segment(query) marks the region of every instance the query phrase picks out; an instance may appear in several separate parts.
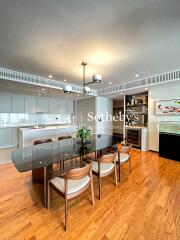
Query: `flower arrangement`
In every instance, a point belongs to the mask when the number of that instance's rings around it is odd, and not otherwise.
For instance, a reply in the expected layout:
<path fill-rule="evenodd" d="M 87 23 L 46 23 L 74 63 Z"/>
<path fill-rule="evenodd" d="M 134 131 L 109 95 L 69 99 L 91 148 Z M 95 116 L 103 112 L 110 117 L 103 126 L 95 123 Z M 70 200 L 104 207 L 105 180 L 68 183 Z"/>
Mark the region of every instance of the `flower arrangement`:
<path fill-rule="evenodd" d="M 92 130 L 91 129 L 84 126 L 80 127 L 77 131 L 77 132 L 76 136 L 81 138 L 82 140 L 86 139 L 85 140 L 90 137 L 91 137 L 92 133 Z"/>

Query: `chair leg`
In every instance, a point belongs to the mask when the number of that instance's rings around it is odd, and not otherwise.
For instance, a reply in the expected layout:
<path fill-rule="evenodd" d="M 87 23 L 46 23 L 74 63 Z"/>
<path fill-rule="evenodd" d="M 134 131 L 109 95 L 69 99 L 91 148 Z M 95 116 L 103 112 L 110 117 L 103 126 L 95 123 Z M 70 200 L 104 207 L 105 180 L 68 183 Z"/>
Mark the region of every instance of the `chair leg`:
<path fill-rule="evenodd" d="M 65 231 L 67 231 L 68 225 L 68 206 L 67 197 L 65 197 Z"/>
<path fill-rule="evenodd" d="M 117 187 L 117 175 L 116 162 L 114 164 L 115 179 L 115 184 Z"/>
<path fill-rule="evenodd" d="M 48 193 L 47 200 L 47 209 L 51 208 L 50 207 L 50 185 L 48 180 L 47 187 L 47 195 Z"/>
<path fill-rule="evenodd" d="M 94 190 L 93 181 L 92 170 L 90 173 L 90 177 L 91 181 L 90 179 L 91 183 L 91 187 L 92 201 L 93 206 L 95 203 L 94 194 Z"/>
<path fill-rule="evenodd" d="M 101 179 L 100 175 L 98 176 L 99 180 L 99 201 L 101 198 Z"/>
<path fill-rule="evenodd" d="M 118 161 L 118 165 L 119 177 L 119 183 L 121 179 L 121 167 L 119 162 Z"/>
<path fill-rule="evenodd" d="M 132 172 L 131 159 L 130 157 L 129 162 L 129 168 L 130 174 Z"/>

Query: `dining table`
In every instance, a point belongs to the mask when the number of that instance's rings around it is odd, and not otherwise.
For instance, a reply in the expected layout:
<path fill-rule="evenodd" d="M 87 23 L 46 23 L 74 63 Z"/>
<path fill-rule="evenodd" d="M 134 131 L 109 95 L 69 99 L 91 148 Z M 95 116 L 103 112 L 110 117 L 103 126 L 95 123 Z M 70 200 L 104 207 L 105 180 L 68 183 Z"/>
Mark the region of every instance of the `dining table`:
<path fill-rule="evenodd" d="M 43 180 L 44 188 L 44 203 L 47 208 L 47 185 L 49 177 L 48 173 L 54 164 L 60 164 L 65 162 L 71 159 L 79 159 L 82 164 L 84 156 L 91 153 L 95 153 L 95 156 L 100 156 L 103 154 L 103 150 L 110 148 L 117 149 L 117 144 L 121 141 L 117 136 L 105 134 L 94 134 L 89 138 L 85 142 L 76 137 L 62 140 L 45 143 L 26 147 L 22 147 L 18 148 L 12 152 L 11 157 L 13 163 L 17 170 L 20 172 L 34 171 L 32 170 L 43 168 L 44 174 Z M 77 167 L 76 165 L 72 165 L 71 168 Z"/>

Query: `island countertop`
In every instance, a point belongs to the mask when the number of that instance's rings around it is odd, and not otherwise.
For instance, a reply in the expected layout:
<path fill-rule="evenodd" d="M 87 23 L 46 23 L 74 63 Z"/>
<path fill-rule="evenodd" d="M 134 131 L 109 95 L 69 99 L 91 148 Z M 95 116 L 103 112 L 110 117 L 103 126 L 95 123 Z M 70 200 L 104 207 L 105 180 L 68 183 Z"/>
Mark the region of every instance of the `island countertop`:
<path fill-rule="evenodd" d="M 76 130 L 77 126 L 75 125 L 68 124 L 64 124 L 62 125 L 51 125 L 43 127 L 40 126 L 36 128 L 35 126 L 29 127 L 18 128 L 20 129 L 19 130 L 24 132 L 25 131 L 44 131 L 53 129 L 57 129 L 70 128 L 75 128 Z"/>
<path fill-rule="evenodd" d="M 33 145 L 34 141 L 41 139 L 52 139 L 53 141 L 57 141 L 59 136 L 70 136 L 75 137 L 76 135 L 76 131 L 77 127 L 78 126 L 69 124 L 65 125 L 58 125 L 35 128 L 37 127 L 31 127 L 19 128 L 19 146 L 23 146 L 24 147 Z"/>

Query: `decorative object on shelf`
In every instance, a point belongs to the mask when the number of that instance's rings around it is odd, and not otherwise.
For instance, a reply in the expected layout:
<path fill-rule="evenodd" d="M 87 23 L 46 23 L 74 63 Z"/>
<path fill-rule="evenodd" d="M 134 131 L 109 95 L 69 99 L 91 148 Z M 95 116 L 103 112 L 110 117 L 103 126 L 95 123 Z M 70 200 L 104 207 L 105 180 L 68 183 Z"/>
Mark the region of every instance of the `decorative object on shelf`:
<path fill-rule="evenodd" d="M 82 142 L 82 144 L 83 146 L 86 142 L 87 138 L 91 137 L 92 133 L 92 130 L 90 128 L 83 126 L 79 128 L 78 128 L 76 136 L 81 138 Z"/>
<path fill-rule="evenodd" d="M 166 115 L 164 116 L 170 115 L 168 116 L 173 115 L 180 115 L 180 99 L 172 99 L 168 100 L 163 100 L 155 101 L 155 114 L 158 115 Z"/>
<path fill-rule="evenodd" d="M 94 74 L 92 77 L 92 81 L 90 82 L 86 82 L 86 69 L 87 63 L 83 61 L 81 64 L 81 65 L 83 69 L 83 88 L 84 94 L 89 94 L 91 90 L 90 88 L 86 86 L 86 85 L 94 83 L 100 83 L 102 79 L 102 75 L 100 74 Z M 64 93 L 73 93 L 73 90 L 71 85 L 70 84 L 68 84 L 66 85 L 65 86 L 63 90 L 64 90 Z"/>

